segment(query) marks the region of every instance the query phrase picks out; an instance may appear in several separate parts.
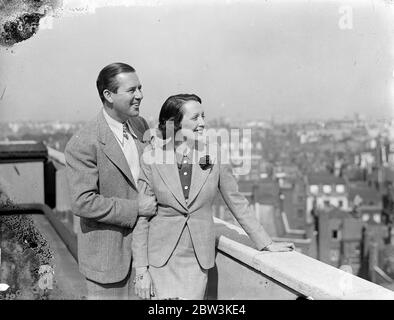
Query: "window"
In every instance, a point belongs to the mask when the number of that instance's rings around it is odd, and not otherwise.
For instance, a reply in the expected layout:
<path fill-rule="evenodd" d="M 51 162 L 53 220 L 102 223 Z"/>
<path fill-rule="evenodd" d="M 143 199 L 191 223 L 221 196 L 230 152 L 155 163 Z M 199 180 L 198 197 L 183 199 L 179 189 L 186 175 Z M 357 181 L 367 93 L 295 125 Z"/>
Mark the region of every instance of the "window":
<path fill-rule="evenodd" d="M 317 185 L 311 185 L 310 188 L 310 192 L 313 194 L 317 194 L 319 190 Z"/>
<path fill-rule="evenodd" d="M 363 214 L 362 217 L 362 221 L 367 222 L 370 218 L 369 214 Z"/>
<path fill-rule="evenodd" d="M 324 185 L 323 188 L 323 192 L 326 193 L 331 193 L 332 189 L 330 185 Z"/>
<path fill-rule="evenodd" d="M 345 186 L 341 184 L 337 185 L 336 186 L 336 192 L 339 193 L 344 193 L 345 191 Z"/>
<path fill-rule="evenodd" d="M 377 223 L 380 223 L 381 221 L 381 215 L 379 213 L 375 213 L 373 216 L 373 220 Z"/>
<path fill-rule="evenodd" d="M 333 229 L 331 232 L 331 236 L 332 240 L 338 241 L 339 240 L 340 240 L 341 235 L 341 231 L 339 230 Z"/>

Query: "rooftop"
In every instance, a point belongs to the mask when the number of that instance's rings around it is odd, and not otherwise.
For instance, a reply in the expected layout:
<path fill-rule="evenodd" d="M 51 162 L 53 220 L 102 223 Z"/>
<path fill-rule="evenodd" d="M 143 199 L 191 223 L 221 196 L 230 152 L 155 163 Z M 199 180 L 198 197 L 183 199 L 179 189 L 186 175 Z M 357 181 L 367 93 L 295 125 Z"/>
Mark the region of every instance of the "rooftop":
<path fill-rule="evenodd" d="M 363 186 L 352 186 L 348 187 L 349 197 L 349 198 L 352 202 L 357 195 L 363 199 L 362 204 L 368 205 L 369 204 L 378 203 L 382 201 L 382 197 L 381 193 L 374 188 L 369 187 L 367 185 Z"/>
<path fill-rule="evenodd" d="M 346 182 L 342 177 L 338 177 L 334 175 L 325 172 L 321 172 L 319 173 L 311 173 L 307 175 L 307 180 L 310 185 L 315 185 L 326 184 L 330 185 L 337 184 L 346 184 Z"/>
<path fill-rule="evenodd" d="M 325 215 L 331 217 L 329 218 L 350 219 L 354 219 L 354 218 L 349 211 L 341 210 L 340 208 L 334 207 L 325 207 L 318 210 L 320 211 L 324 211 L 324 213 Z"/>

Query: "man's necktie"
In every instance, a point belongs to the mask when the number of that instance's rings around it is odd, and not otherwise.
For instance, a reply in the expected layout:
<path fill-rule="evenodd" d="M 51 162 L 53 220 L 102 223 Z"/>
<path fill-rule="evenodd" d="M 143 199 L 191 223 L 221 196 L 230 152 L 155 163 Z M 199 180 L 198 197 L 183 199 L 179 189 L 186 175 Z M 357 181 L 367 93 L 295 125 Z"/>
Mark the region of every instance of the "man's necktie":
<path fill-rule="evenodd" d="M 128 132 L 129 130 L 126 122 L 124 123 L 123 124 L 123 137 L 128 140 Z"/>

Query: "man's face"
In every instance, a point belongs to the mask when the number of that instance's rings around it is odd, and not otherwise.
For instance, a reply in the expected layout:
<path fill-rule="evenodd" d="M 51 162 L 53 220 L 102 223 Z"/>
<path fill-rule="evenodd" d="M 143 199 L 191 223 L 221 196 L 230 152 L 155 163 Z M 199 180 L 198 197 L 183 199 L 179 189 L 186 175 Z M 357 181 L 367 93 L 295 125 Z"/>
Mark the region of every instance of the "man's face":
<path fill-rule="evenodd" d="M 137 75 L 134 71 L 133 73 L 121 73 L 117 75 L 115 79 L 116 79 L 118 83 L 118 87 L 117 92 L 111 92 L 112 104 L 112 108 L 108 110 L 108 111 L 112 117 L 121 122 L 127 121 L 130 117 L 134 117 L 139 115 L 139 109 L 140 103 L 143 98 L 143 95 L 141 90 L 142 86 Z"/>

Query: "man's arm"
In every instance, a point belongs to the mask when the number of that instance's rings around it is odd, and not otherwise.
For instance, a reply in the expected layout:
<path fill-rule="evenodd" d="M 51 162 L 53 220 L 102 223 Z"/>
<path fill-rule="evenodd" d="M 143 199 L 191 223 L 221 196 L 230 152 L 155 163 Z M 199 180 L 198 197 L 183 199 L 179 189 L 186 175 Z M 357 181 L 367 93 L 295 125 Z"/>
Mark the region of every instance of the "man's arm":
<path fill-rule="evenodd" d="M 138 275 L 139 274 L 145 271 L 148 265 L 148 243 L 149 223 L 149 219 L 157 213 L 157 200 L 153 190 L 152 184 L 151 169 L 144 161 L 144 156 L 142 155 L 140 160 L 141 168 L 138 184 L 139 196 L 139 213 L 140 217 L 138 219 L 135 227 L 133 230 L 132 253 L 133 253 L 133 267 L 135 267 Z M 140 216 L 142 212 L 146 216 Z"/>
<path fill-rule="evenodd" d="M 115 197 L 107 198 L 99 194 L 98 185 L 98 180 L 97 153 L 96 146 L 92 143 L 88 143 L 85 139 L 81 139 L 79 135 L 75 135 L 69 142 L 65 151 L 67 177 L 70 189 L 71 205 L 72 211 L 78 216 L 94 220 L 103 223 L 111 224 L 126 227 L 133 227 L 136 221 L 138 212 L 138 200 L 127 199 L 123 199 Z"/>
<path fill-rule="evenodd" d="M 157 211 L 157 200 L 152 187 L 152 181 L 151 168 L 144 161 L 144 157 L 142 154 L 140 163 L 141 165 L 141 169 L 138 183 L 139 197 L 139 214 L 144 213 L 146 216 L 140 216 L 132 233 L 132 244 L 133 264 L 136 274 L 134 292 L 140 297 L 144 299 L 149 299 L 155 295 L 155 289 L 149 272 L 148 251 L 149 218 L 147 216 L 153 217 Z"/>

